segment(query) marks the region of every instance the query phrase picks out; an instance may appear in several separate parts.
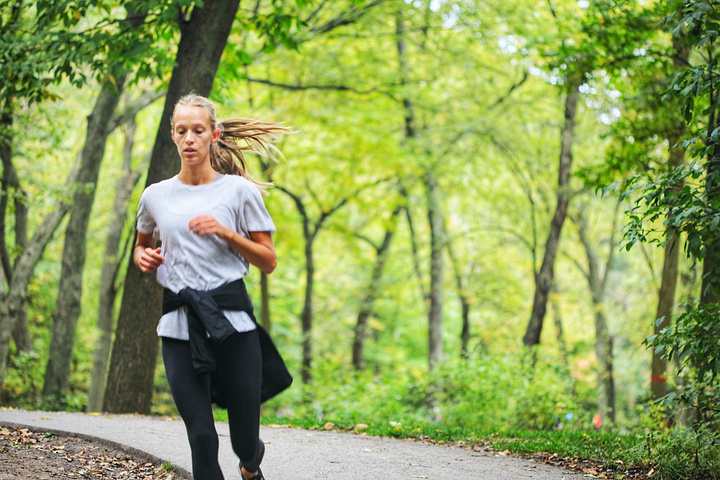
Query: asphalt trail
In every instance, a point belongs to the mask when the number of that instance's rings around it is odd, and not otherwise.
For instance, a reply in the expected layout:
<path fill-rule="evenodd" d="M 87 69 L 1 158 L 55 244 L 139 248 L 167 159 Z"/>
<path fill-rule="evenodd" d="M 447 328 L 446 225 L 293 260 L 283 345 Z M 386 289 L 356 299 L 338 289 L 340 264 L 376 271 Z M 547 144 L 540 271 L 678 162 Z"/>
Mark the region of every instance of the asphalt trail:
<path fill-rule="evenodd" d="M 267 480 L 405 480 L 420 479 L 443 480 L 577 480 L 585 476 L 567 470 L 515 457 L 476 451 L 464 448 L 425 444 L 421 442 L 324 431 L 313 431 L 275 426 L 261 426 L 261 435 L 267 446 L 262 468 Z M 146 416 L 46 412 L 0 409 L 0 424 L 36 427 L 48 430 L 73 433 L 85 437 L 121 445 L 130 451 L 138 451 L 173 464 L 182 478 L 192 478 L 187 472 L 191 471 L 190 451 L 184 427 L 180 420 Z M 226 480 L 238 480 L 237 460 L 230 447 L 229 431 L 226 423 L 217 423 L 216 427 L 220 438 L 220 461 Z"/>

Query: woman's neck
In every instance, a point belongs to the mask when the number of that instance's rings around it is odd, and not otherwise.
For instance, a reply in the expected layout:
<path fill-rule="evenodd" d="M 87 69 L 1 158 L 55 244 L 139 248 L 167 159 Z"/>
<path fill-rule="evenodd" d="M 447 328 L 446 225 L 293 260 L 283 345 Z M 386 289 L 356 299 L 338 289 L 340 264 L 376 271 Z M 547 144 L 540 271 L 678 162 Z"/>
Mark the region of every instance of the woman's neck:
<path fill-rule="evenodd" d="M 208 184 L 214 182 L 217 176 L 217 172 L 208 164 L 207 164 L 200 168 L 194 168 L 184 165 L 182 166 L 177 178 L 183 183 L 190 185 L 199 185 Z"/>

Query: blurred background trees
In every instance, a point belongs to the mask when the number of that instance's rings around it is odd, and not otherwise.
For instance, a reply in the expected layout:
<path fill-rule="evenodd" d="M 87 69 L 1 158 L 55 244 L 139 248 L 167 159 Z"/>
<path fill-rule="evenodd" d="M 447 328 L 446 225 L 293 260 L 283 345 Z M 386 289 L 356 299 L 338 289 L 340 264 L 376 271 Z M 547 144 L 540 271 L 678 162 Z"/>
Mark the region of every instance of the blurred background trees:
<path fill-rule="evenodd" d="M 17 407 L 172 414 L 173 407 L 157 357 L 158 290 L 152 276 L 142 276 L 129 260 L 137 201 L 143 186 L 174 174 L 179 167 L 168 133 L 170 111 L 179 96 L 193 89 L 216 100 L 222 116 L 256 117 L 287 122 L 297 131 L 279 144 L 287 159 L 276 164 L 257 158 L 252 173 L 277 185 L 265 202 L 275 221 L 279 267 L 270 278 L 253 270 L 248 280 L 251 295 L 299 381 L 295 387 L 266 406 L 268 415 L 344 419 L 404 419 L 477 429 L 552 428 L 559 420 L 588 429 L 599 414 L 603 427 L 638 428 L 649 411 L 661 410 L 663 421 L 713 425 L 717 375 L 718 215 L 717 10 L 714 2 L 558 1 L 414 1 L 392 0 L 195 2 L 191 1 L 125 2 L 88 0 L 60 2 L 1 1 L 0 74 L 2 180 L 0 248 L 2 275 L 0 306 L 0 403 Z"/>

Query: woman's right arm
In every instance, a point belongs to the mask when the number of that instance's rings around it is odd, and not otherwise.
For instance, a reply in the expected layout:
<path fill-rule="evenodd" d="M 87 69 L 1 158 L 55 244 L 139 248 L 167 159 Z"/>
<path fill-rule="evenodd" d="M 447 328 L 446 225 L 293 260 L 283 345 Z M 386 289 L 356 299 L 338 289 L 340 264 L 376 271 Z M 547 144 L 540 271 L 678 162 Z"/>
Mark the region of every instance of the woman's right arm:
<path fill-rule="evenodd" d="M 136 243 L 133 252 L 133 262 L 145 273 L 149 273 L 155 271 L 165 261 L 164 257 L 160 255 L 161 251 L 161 248 L 156 248 L 157 243 L 151 234 L 144 234 L 137 232 Z"/>

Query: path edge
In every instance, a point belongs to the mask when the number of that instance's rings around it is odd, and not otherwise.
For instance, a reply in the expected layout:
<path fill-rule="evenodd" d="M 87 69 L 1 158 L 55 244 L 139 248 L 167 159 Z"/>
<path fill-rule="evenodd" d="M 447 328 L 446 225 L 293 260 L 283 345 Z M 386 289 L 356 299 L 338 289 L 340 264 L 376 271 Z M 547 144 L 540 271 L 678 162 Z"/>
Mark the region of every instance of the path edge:
<path fill-rule="evenodd" d="M 147 452 L 140 449 L 107 439 L 86 434 L 51 428 L 37 426 L 5 421 L 0 421 L 0 427 L 16 428 L 21 429 L 25 428 L 31 430 L 46 433 L 61 433 L 66 436 L 80 438 L 84 440 L 93 442 L 125 452 L 147 462 L 160 464 L 167 463 L 173 466 L 173 473 L 177 474 L 178 480 L 193 480 L 192 474 L 183 468 L 169 461 Z"/>

